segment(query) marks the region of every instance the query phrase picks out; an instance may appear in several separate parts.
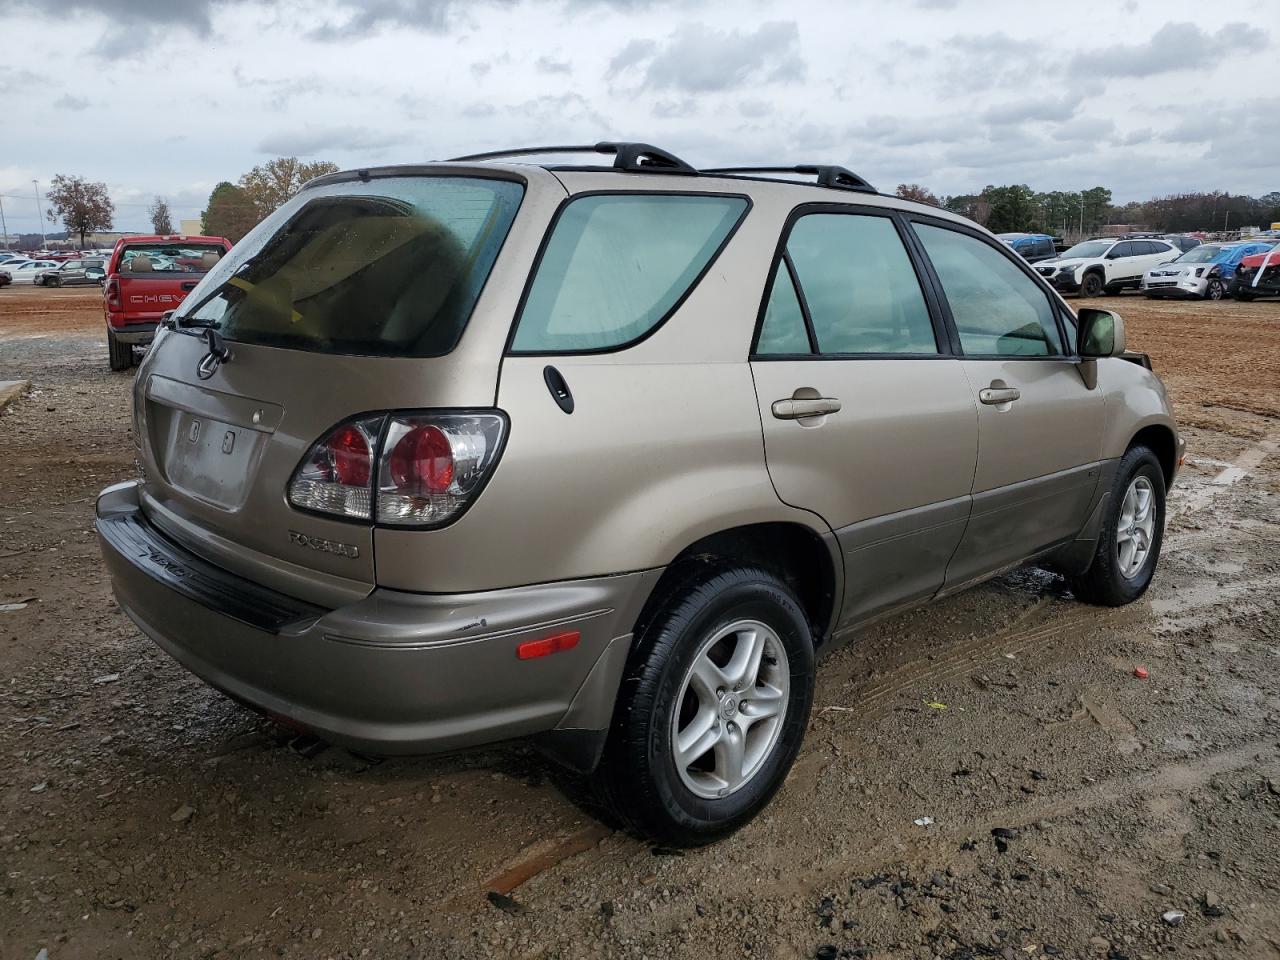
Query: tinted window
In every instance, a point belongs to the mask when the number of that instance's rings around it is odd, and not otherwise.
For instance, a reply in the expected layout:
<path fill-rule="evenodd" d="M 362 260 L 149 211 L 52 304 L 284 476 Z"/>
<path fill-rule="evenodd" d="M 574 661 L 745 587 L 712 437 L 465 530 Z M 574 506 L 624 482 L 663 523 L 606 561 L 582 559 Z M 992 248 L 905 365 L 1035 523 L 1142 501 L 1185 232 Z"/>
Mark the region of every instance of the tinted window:
<path fill-rule="evenodd" d="M 304 191 L 248 234 L 188 297 L 197 306 L 183 316 L 217 325 L 228 339 L 324 353 L 399 356 L 435 356 L 449 352 L 460 337 L 520 204 L 524 187 L 510 181 L 457 177 L 400 177 L 337 183 Z"/>
<path fill-rule="evenodd" d="M 784 263 L 779 262 L 767 304 L 756 351 L 757 354 L 808 354 L 811 350 L 802 310 L 789 271 Z"/>
<path fill-rule="evenodd" d="M 1061 353 L 1059 337 L 1050 300 L 1036 282 L 999 251 L 979 239 L 950 229 L 918 224 L 915 228 L 940 279 L 958 331 L 964 353 L 972 355 L 1056 355 Z"/>
<path fill-rule="evenodd" d="M 517 351 L 568 352 L 614 348 L 638 339 L 661 322 L 707 267 L 747 209 L 745 198 L 709 195 L 605 194 L 578 198 L 564 208 L 547 243 L 519 321 L 512 348 Z"/>
<path fill-rule="evenodd" d="M 1050 257 L 1055 254 L 1055 249 L 1051 239 L 1045 238 L 1038 241 L 1034 253 L 1035 256 Z"/>
<path fill-rule="evenodd" d="M 928 309 L 911 261 L 891 219 L 885 217 L 837 214 L 811 214 L 795 222 L 786 247 L 792 259 L 821 353 L 937 353 L 937 346 Z"/>
<path fill-rule="evenodd" d="M 1136 244 L 1134 241 L 1124 241 L 1116 244 L 1110 252 L 1109 257 L 1113 259 L 1117 259 L 1137 255 Z"/>

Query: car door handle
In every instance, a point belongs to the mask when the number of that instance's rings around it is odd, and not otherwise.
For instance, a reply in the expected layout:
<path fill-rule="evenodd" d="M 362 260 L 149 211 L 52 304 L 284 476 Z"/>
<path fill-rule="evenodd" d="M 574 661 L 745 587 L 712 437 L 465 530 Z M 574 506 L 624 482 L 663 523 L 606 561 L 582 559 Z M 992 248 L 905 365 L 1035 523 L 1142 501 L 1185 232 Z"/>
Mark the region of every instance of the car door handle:
<path fill-rule="evenodd" d="M 838 399 L 821 397 L 809 399 L 800 399 L 790 398 L 778 400 L 772 404 L 771 409 L 774 417 L 778 419 L 791 420 L 820 416 L 837 412 L 841 409 L 841 403 Z"/>
<path fill-rule="evenodd" d="M 989 387 L 979 390 L 979 399 L 983 404 L 992 405 L 997 405 L 1018 400 L 1021 392 L 1016 388 L 999 388 Z"/>
<path fill-rule="evenodd" d="M 193 281 L 187 281 L 181 283 L 181 289 L 185 291 L 190 291 L 194 289 L 197 283 Z"/>

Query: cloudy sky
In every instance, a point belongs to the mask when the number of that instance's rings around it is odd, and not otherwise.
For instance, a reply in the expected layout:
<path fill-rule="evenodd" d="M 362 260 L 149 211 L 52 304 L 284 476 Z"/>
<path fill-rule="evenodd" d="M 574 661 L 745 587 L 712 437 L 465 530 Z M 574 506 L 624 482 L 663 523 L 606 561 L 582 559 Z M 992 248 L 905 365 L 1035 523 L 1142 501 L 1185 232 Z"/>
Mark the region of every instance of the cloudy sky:
<path fill-rule="evenodd" d="M 638 139 L 660 144 L 696 164 L 834 162 L 850 167 L 887 192 L 901 182 L 921 182 L 940 194 L 974 191 L 989 183 L 1025 182 L 1041 190 L 1109 186 L 1118 202 L 1176 191 L 1218 189 L 1255 195 L 1280 188 L 1280 101 L 1270 67 L 1280 60 L 1280 24 L 1265 15 L 1271 3 L 1215 4 L 1200 0 L 1082 0 L 1061 4 L 983 0 L 899 0 L 883 2 L 788 0 L 314 0 L 271 3 L 236 0 L 65 0 L 45 4 L 0 0 L 0 189 L 9 232 L 36 228 L 32 178 L 44 187 L 55 173 L 76 174 L 108 183 L 117 205 L 117 229 L 141 229 L 153 194 L 166 195 L 179 218 L 197 216 L 212 186 L 278 154 L 333 160 L 342 166 L 418 161 L 511 145 Z"/>

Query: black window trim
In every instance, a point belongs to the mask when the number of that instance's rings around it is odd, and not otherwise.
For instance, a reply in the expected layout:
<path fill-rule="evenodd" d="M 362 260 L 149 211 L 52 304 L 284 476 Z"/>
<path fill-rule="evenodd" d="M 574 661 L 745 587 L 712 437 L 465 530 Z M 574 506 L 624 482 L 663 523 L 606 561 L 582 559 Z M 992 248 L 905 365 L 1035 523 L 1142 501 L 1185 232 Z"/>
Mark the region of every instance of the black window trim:
<path fill-rule="evenodd" d="M 935 290 L 924 272 L 924 265 L 913 246 L 914 238 L 905 223 L 903 212 L 893 207 L 828 201 L 802 203 L 790 211 L 781 231 L 771 264 L 757 316 L 748 356 L 749 362 L 853 360 L 925 360 L 955 359 L 954 343 L 945 324 Z M 816 214 L 867 215 L 887 218 L 893 224 L 913 269 L 929 314 L 937 351 L 932 353 L 868 352 L 850 353 L 820 352 L 804 292 L 787 249 L 790 235 L 796 223 L 803 217 Z M 811 352 L 806 354 L 758 353 L 758 346 L 765 315 L 780 265 L 785 262 L 798 297 L 810 342 Z"/>
<path fill-rule="evenodd" d="M 718 261 L 753 209 L 753 201 L 747 194 L 713 191 L 624 189 L 586 190 L 570 194 L 559 203 L 543 234 L 511 322 L 503 352 L 503 357 L 555 357 L 601 355 L 620 352 L 638 345 L 657 333 L 676 314 Z M 610 346 L 569 350 L 516 350 L 512 345 L 534 282 L 541 267 L 547 248 L 565 210 L 575 201 L 594 196 L 671 196 L 727 198 L 744 200 L 745 205 L 737 220 L 702 269 L 664 315 L 646 331 L 628 341 Z"/>
<path fill-rule="evenodd" d="M 1033 281 L 1046 296 L 1053 315 L 1063 353 L 1052 355 L 987 354 L 964 353 L 952 313 L 940 280 L 914 228 L 909 230 L 935 290 L 956 355 L 965 359 L 984 360 L 1027 360 L 1041 362 L 1079 362 L 1078 346 L 1068 334 L 1062 315 L 1063 305 L 1060 296 L 1032 266 L 1003 244 L 968 224 L 911 212 L 904 215 L 907 221 L 951 230 L 978 240 L 997 251 Z"/>

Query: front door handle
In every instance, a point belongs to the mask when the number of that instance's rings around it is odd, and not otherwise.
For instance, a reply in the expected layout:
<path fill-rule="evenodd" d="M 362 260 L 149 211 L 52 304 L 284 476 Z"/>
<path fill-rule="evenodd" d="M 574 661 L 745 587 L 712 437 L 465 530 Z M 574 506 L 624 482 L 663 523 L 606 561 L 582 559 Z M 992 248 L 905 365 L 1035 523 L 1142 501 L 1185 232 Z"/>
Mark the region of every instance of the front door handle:
<path fill-rule="evenodd" d="M 841 403 L 838 399 L 820 397 L 808 399 L 787 398 L 775 401 L 771 407 L 773 416 L 778 419 L 793 420 L 821 416 L 837 412 L 841 409 Z"/>
<path fill-rule="evenodd" d="M 1020 391 L 1016 388 L 1003 387 L 1003 388 L 989 387 L 979 390 L 979 399 L 983 404 L 996 405 L 1013 402 L 1020 398 Z"/>

